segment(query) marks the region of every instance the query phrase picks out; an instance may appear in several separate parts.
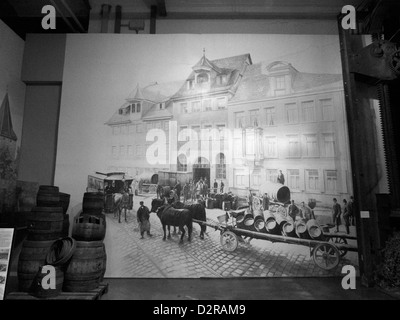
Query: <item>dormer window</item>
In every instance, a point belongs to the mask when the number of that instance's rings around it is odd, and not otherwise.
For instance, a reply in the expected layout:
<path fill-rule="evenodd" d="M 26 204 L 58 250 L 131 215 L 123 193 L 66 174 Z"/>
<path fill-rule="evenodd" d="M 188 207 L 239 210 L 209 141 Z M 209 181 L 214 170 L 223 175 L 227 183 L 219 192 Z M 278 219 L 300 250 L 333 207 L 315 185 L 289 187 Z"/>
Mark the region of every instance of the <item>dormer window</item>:
<path fill-rule="evenodd" d="M 187 89 L 193 89 L 194 85 L 194 81 L 192 80 L 188 80 L 187 83 Z"/>
<path fill-rule="evenodd" d="M 275 94 L 278 95 L 284 95 L 286 92 L 285 76 L 279 76 L 275 78 L 276 80 L 276 85 Z"/>
<path fill-rule="evenodd" d="M 204 72 L 197 75 L 197 82 L 198 84 L 205 83 L 209 82 L 209 74 Z"/>
<path fill-rule="evenodd" d="M 220 75 L 222 76 L 218 76 L 217 79 L 217 84 L 220 85 L 225 84 L 227 80 L 227 76 L 225 75 Z"/>
<path fill-rule="evenodd" d="M 159 104 L 159 108 L 160 110 L 164 110 L 165 108 L 165 102 L 163 102 Z"/>

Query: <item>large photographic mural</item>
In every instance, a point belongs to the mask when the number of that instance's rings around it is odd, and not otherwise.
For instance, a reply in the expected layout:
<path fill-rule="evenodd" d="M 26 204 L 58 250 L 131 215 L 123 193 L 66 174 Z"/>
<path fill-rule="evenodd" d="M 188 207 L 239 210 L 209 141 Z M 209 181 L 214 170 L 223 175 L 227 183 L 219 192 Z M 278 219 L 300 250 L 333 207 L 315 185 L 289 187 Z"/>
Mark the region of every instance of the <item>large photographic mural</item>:
<path fill-rule="evenodd" d="M 334 276 L 340 274 L 341 265 L 357 265 L 356 231 L 352 217 L 352 182 L 338 36 L 284 35 L 68 35 L 60 116 L 55 184 L 71 195 L 71 215 L 80 214 L 83 194 L 87 191 L 104 192 L 107 229 L 105 241 L 108 256 L 106 277 L 223 277 Z M 124 192 L 131 194 L 124 218 L 118 218 L 119 193 L 123 200 Z M 177 230 L 172 229 L 170 238 L 164 226 L 176 224 Z"/>

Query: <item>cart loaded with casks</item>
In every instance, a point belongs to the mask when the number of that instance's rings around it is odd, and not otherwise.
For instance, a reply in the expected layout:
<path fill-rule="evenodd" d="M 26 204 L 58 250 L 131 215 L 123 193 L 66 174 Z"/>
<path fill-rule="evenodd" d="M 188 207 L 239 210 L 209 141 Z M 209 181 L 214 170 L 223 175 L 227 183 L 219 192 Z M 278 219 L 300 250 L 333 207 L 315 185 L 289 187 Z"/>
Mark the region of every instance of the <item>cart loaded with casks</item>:
<path fill-rule="evenodd" d="M 358 247 L 348 244 L 348 240 L 356 240 L 356 237 L 345 234 L 334 233 L 330 233 L 329 229 L 333 225 L 319 225 L 315 219 L 311 219 L 307 221 L 302 219 L 294 221 L 287 215 L 285 205 L 290 201 L 290 192 L 289 188 L 280 184 L 269 183 L 267 187 L 270 203 L 269 210 L 262 210 L 262 198 L 254 196 L 252 206 L 244 209 L 228 211 L 225 214 L 218 217 L 218 222 L 208 220 L 205 222 L 194 220 L 194 222 L 206 225 L 220 231 L 220 242 L 224 250 L 232 252 L 237 249 L 239 242 L 248 242 L 252 239 L 258 239 L 276 242 L 308 246 L 310 249 L 310 255 L 317 266 L 325 270 L 331 270 L 335 268 L 339 265 L 341 259 L 350 251 L 356 252 Z M 315 202 L 308 205 L 312 207 L 315 206 Z"/>

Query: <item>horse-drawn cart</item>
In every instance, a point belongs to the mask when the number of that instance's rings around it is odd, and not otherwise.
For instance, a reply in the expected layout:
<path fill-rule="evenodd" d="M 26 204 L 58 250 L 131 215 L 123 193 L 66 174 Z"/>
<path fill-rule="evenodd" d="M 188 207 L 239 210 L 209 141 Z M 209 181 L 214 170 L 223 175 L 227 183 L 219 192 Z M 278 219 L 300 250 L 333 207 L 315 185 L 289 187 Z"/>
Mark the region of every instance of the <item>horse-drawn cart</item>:
<path fill-rule="evenodd" d="M 237 249 L 239 242 L 245 242 L 245 238 L 266 240 L 272 242 L 277 242 L 300 245 L 307 246 L 310 248 L 310 254 L 313 258 L 314 263 L 319 267 L 325 270 L 332 270 L 338 266 L 341 258 L 345 256 L 348 251 L 357 252 L 357 247 L 348 244 L 347 239 L 355 240 L 356 238 L 352 236 L 341 234 L 323 233 L 319 240 L 292 237 L 285 235 L 280 235 L 246 229 L 237 225 L 235 218 L 229 219 L 232 214 L 226 211 L 226 218 L 224 222 L 217 222 L 209 220 L 206 222 L 195 220 L 193 221 L 202 225 L 208 226 L 220 231 L 220 242 L 224 250 L 232 252 Z"/>

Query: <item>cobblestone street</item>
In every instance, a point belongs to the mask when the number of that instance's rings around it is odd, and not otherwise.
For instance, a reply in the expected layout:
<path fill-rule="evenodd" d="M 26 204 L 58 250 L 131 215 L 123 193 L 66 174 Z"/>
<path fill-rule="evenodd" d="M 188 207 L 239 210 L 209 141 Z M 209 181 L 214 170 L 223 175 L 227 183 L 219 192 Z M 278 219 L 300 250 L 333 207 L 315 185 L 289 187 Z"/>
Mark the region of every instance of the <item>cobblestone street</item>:
<path fill-rule="evenodd" d="M 153 212 L 150 216 L 152 238 L 145 235 L 145 239 L 141 239 L 136 218 L 136 211 L 139 201 L 143 200 L 149 208 L 152 197 L 134 197 L 134 209 L 129 213 L 127 223 L 121 216 L 121 223 L 111 214 L 107 214 L 107 231 L 105 241 L 107 256 L 107 266 L 106 277 L 137 278 L 172 278 L 227 277 L 251 277 L 336 276 L 341 275 L 341 267 L 346 264 L 357 265 L 357 253 L 349 252 L 341 261 L 338 267 L 331 271 L 325 271 L 316 266 L 310 256 L 310 249 L 306 246 L 295 245 L 282 243 L 272 243 L 268 241 L 253 239 L 250 243 L 240 242 L 235 252 L 228 252 L 223 249 L 220 243 L 220 232 L 208 227 L 205 239 L 201 240 L 199 236 L 200 228 L 198 224 L 194 223 L 192 242 L 188 242 L 185 234 L 184 244 L 179 245 L 179 235 L 173 235 L 171 230 L 172 239 L 162 240 L 163 233 L 160 221 Z M 218 221 L 216 217 L 225 212 L 217 209 L 207 210 L 207 218 Z"/>

